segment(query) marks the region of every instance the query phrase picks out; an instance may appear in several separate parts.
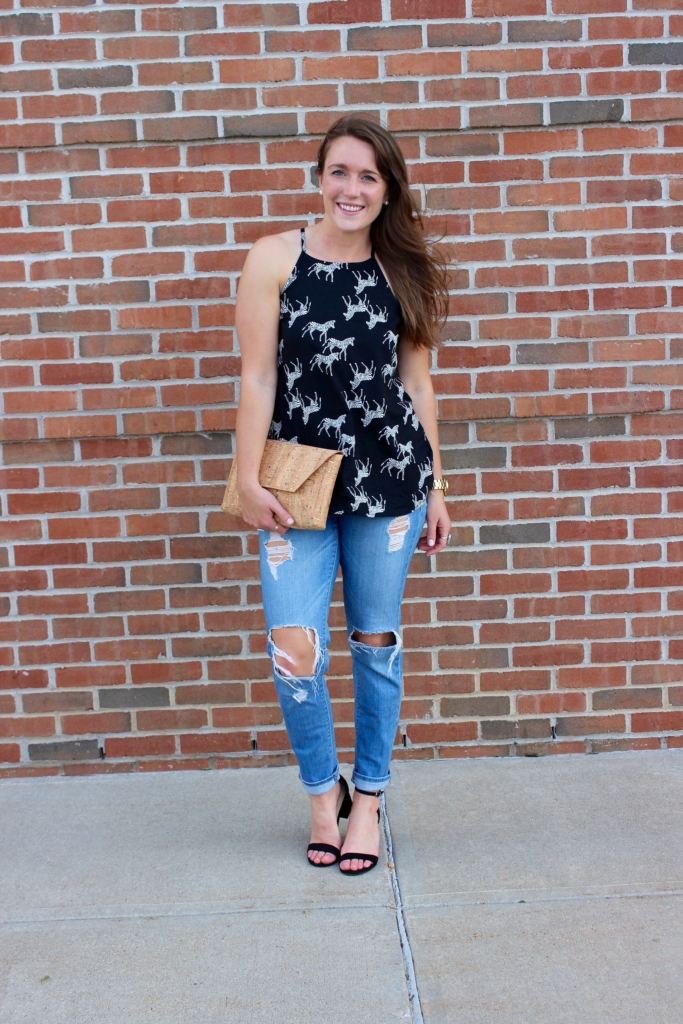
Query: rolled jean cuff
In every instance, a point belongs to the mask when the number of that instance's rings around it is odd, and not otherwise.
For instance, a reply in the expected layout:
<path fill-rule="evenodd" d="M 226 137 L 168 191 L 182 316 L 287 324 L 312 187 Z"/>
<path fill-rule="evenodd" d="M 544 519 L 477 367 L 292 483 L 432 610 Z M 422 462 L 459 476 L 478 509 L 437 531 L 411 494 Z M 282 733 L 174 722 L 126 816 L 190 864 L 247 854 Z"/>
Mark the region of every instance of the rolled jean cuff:
<path fill-rule="evenodd" d="M 310 795 L 320 795 L 325 793 L 332 789 L 339 781 L 340 773 L 339 767 L 337 767 L 336 772 L 328 778 L 318 783 L 308 783 L 299 775 L 300 780 L 306 792 Z"/>
<path fill-rule="evenodd" d="M 379 791 L 383 792 L 386 788 L 391 780 L 391 775 L 390 771 L 384 778 L 376 779 L 364 777 L 354 771 L 352 777 L 352 781 L 356 789 L 363 790 L 374 793 Z"/>

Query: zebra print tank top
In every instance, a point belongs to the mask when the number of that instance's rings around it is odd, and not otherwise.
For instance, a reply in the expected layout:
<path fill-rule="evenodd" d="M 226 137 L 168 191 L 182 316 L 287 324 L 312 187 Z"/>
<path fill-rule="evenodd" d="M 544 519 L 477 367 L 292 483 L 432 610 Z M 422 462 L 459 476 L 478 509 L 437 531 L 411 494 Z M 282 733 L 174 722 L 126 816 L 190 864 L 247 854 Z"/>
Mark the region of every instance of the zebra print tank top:
<path fill-rule="evenodd" d="M 330 513 L 393 517 L 413 511 L 425 502 L 432 479 L 432 449 L 396 370 L 401 310 L 374 255 L 366 261 L 347 264 L 315 260 L 306 251 L 304 229 L 300 256 L 281 294 L 277 394 L 269 437 L 345 452 L 330 507 Z"/>

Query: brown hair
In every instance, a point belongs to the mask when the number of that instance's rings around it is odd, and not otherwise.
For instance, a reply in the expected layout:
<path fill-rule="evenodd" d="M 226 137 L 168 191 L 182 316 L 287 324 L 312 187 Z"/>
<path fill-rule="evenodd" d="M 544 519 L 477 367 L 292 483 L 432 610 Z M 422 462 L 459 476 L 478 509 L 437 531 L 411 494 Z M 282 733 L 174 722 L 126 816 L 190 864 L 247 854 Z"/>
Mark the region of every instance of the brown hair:
<path fill-rule="evenodd" d="M 371 225 L 370 234 L 372 245 L 401 307 L 403 319 L 402 335 L 418 347 L 434 348 L 439 343 L 439 329 L 448 312 L 448 277 L 445 263 L 432 250 L 424 236 L 422 219 L 417 211 L 410 189 L 406 165 L 399 146 L 391 133 L 376 123 L 354 115 L 340 117 L 329 129 L 319 148 L 317 160 L 318 175 L 322 176 L 329 147 L 334 140 L 349 135 L 373 146 L 378 170 L 387 185 L 388 203 Z"/>

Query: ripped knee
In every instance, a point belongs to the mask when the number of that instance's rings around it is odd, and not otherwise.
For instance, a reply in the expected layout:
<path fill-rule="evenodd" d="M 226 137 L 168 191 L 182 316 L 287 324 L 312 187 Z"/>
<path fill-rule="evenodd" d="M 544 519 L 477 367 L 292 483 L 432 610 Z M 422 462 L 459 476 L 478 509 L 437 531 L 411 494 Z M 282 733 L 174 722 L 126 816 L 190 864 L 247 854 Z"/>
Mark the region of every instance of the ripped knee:
<path fill-rule="evenodd" d="M 364 633 L 355 628 L 350 639 L 360 643 L 374 647 L 387 647 L 394 646 L 397 642 L 396 634 L 393 631 L 380 633 Z"/>
<path fill-rule="evenodd" d="M 402 649 L 402 640 L 400 634 L 396 631 L 389 631 L 374 633 L 367 633 L 355 628 L 349 635 L 349 643 L 352 653 L 364 651 L 371 655 L 372 659 L 380 658 L 380 651 L 390 649 L 388 666 L 390 669 Z"/>
<path fill-rule="evenodd" d="M 286 679 L 315 676 L 321 657 L 321 651 L 318 635 L 315 629 L 302 626 L 285 626 L 271 629 L 269 637 L 272 648 L 273 664 L 278 673 Z"/>

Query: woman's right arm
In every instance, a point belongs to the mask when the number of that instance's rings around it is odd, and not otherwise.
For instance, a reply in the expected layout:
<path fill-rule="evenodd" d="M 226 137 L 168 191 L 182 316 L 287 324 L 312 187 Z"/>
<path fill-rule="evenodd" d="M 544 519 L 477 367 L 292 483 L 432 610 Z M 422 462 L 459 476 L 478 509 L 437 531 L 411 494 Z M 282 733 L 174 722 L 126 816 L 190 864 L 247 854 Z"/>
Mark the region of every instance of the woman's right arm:
<path fill-rule="evenodd" d="M 277 362 L 280 304 L 280 280 L 288 259 L 286 248 L 277 236 L 269 236 L 256 242 L 247 257 L 239 283 L 236 307 L 236 326 L 241 352 L 242 367 L 236 429 L 238 472 L 237 484 L 244 520 L 253 527 L 283 533 L 294 521 L 272 493 L 258 484 L 258 473 L 274 409 L 277 381 Z"/>

